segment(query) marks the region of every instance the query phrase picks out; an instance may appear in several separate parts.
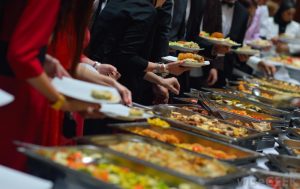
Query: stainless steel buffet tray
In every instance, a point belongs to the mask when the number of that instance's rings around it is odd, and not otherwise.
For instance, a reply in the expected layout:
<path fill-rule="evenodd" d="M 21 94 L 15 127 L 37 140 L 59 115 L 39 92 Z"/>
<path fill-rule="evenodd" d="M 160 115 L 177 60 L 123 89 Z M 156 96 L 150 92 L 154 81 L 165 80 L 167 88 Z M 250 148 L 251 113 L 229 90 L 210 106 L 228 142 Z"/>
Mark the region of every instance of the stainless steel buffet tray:
<path fill-rule="evenodd" d="M 142 160 L 110 149 L 109 146 L 112 145 L 127 142 L 144 143 L 149 144 L 160 147 L 167 150 L 174 151 L 180 148 L 178 148 L 166 143 L 161 142 L 147 137 L 142 137 L 137 135 L 125 134 L 117 134 L 113 135 L 89 136 L 78 139 L 79 143 L 84 144 L 89 144 L 96 145 L 102 148 L 107 148 L 108 150 L 121 155 L 125 157 L 131 157 L 132 159 L 136 159 L 144 163 L 149 166 L 173 175 L 177 175 L 179 177 L 192 181 L 201 185 L 219 185 L 224 184 L 235 181 L 236 179 L 240 178 L 249 174 L 249 172 L 244 169 L 225 163 L 221 163 L 229 168 L 230 172 L 227 175 L 223 176 L 207 178 L 203 177 L 189 175 L 181 173 L 169 168 L 159 166 L 158 164 L 154 164 L 147 161 Z M 182 153 L 185 153 L 190 156 L 193 156 L 205 159 L 214 159 L 209 157 L 183 150 Z"/>
<path fill-rule="evenodd" d="M 263 131 L 268 132 L 271 134 L 278 134 L 284 131 L 281 130 L 285 130 L 288 126 L 287 124 L 271 123 L 267 123 L 265 124 L 270 124 L 271 127 L 270 130 L 260 130 L 250 127 L 249 125 L 260 123 L 262 122 L 260 121 L 259 121 L 240 116 L 226 112 L 222 112 L 223 119 L 227 122 L 240 126 L 246 127 L 251 130 L 254 130 L 259 132 Z M 208 115 L 208 112 L 204 110 L 203 109 L 200 105 L 192 104 L 169 104 L 169 106 L 174 107 L 182 108 L 186 110 L 192 111 L 196 113 L 199 113 L 203 115 Z"/>
<path fill-rule="evenodd" d="M 197 115 L 197 113 L 196 113 L 176 107 L 172 107 L 167 105 L 160 105 L 153 108 L 154 113 L 162 119 L 166 120 L 171 123 L 172 126 L 193 132 L 199 134 L 216 139 L 221 140 L 226 142 L 240 145 L 244 147 L 254 149 L 252 148 L 256 146 L 256 144 L 265 136 L 269 134 L 265 132 L 258 132 L 245 128 L 248 131 L 248 136 L 244 137 L 237 138 L 224 135 L 212 132 L 192 125 L 187 124 L 183 122 L 170 118 L 171 113 L 174 111 L 178 112 L 183 115 L 188 116 Z M 221 122 L 236 128 L 244 128 L 244 127 L 239 126 L 225 122 L 226 121 L 218 120 Z M 211 119 L 216 119 L 211 117 L 200 115 Z"/>
<path fill-rule="evenodd" d="M 115 153 L 110 150 L 103 148 L 87 145 L 82 146 L 54 147 L 45 147 L 37 146 L 29 147 L 19 147 L 18 150 L 24 154 L 29 157 L 30 165 L 31 165 L 30 169 L 33 170 L 41 175 L 46 174 L 55 182 L 59 180 L 60 184 L 63 179 L 65 182 L 61 188 L 67 189 L 66 185 L 70 182 L 75 184 L 76 188 L 85 189 L 96 189 L 100 188 L 111 189 L 122 189 L 119 186 L 102 181 L 88 174 L 83 171 L 77 171 L 68 167 L 58 163 L 44 156 L 39 153 L 41 151 L 46 152 L 50 152 L 62 150 L 77 150 L 86 152 L 84 153 L 96 154 L 101 155 L 101 158 L 92 156 L 88 157 L 90 161 L 86 164 L 96 164 L 101 161 L 101 162 L 110 163 L 114 165 L 122 167 L 127 168 L 136 173 L 149 176 L 154 178 L 158 178 L 164 181 L 171 187 L 177 188 L 178 184 L 188 184 L 191 189 L 195 189 L 210 188 L 208 187 L 204 187 L 198 183 L 191 181 L 191 179 L 185 179 L 179 176 L 175 173 L 171 175 L 163 170 L 154 168 L 151 164 L 147 164 L 136 159 Z"/>
<path fill-rule="evenodd" d="M 188 144 L 200 144 L 205 147 L 209 147 L 215 150 L 220 150 L 228 154 L 237 156 L 233 159 L 228 159 L 220 158 L 218 159 L 232 164 L 240 165 L 243 164 L 249 164 L 254 163 L 257 158 L 261 157 L 261 154 L 238 146 L 226 143 L 210 138 L 193 133 L 173 127 L 165 128 L 160 127 L 156 126 L 152 126 L 145 122 L 140 122 L 138 123 L 130 123 L 110 124 L 111 127 L 119 129 L 123 132 L 135 134 L 146 137 L 153 138 L 160 141 L 168 143 L 172 145 L 176 145 L 175 144 L 173 136 L 179 140 L 179 144 L 185 143 Z M 160 134 L 160 136 L 167 135 L 171 135 L 172 137 L 170 140 L 157 137 L 153 135 L 147 135 L 135 132 L 137 130 L 150 130 Z M 196 153 L 200 153 L 192 150 L 187 150 Z M 182 149 L 186 150 L 188 149 L 183 148 Z"/>

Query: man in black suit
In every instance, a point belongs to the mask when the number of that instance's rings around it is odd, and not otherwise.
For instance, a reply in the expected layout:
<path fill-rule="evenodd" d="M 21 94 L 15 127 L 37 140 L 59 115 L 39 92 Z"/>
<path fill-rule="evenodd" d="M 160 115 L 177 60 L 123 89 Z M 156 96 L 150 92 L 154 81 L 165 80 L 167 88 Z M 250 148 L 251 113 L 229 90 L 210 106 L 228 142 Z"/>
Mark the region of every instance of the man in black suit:
<path fill-rule="evenodd" d="M 179 66 L 179 63 L 173 63 L 165 65 L 156 63 L 150 62 L 146 54 L 149 54 L 145 50 L 147 43 L 154 21 L 157 12 L 156 8 L 161 7 L 165 2 L 165 0 L 147 0 L 143 1 L 137 0 L 110 0 L 109 2 L 102 11 L 100 15 L 96 17 L 91 35 L 91 41 L 89 49 L 90 55 L 93 59 L 114 65 L 122 75 L 120 82 L 130 89 L 133 94 L 133 100 L 136 102 L 140 102 L 142 97 L 139 83 L 143 78 L 153 83 L 159 84 L 178 94 L 179 85 L 175 78 L 164 79 L 152 73 L 155 72 L 169 72 L 177 75 L 182 73 L 185 70 Z"/>
<path fill-rule="evenodd" d="M 191 76 L 191 83 L 192 87 L 199 88 L 202 83 L 203 86 L 203 78 L 207 78 L 207 82 L 206 85 L 218 87 L 225 85 L 225 78 L 231 75 L 233 66 L 230 62 L 227 62 L 228 56 L 232 56 L 229 52 L 230 49 L 228 47 L 217 45 L 213 45 L 206 41 L 206 40 L 199 37 L 199 34 L 201 30 L 209 33 L 218 32 L 224 33 L 225 37 L 229 37 L 233 40 L 241 44 L 243 43 L 245 33 L 247 29 L 248 17 L 248 13 L 246 9 L 236 0 L 195 0 L 196 6 L 201 7 L 199 12 L 200 17 L 194 19 L 195 21 L 192 28 L 188 34 L 187 32 L 187 40 L 191 40 L 197 42 L 201 47 L 205 48 L 204 55 L 212 59 L 211 61 L 211 65 L 208 69 L 204 67 L 202 71 L 192 71 Z M 218 54 L 225 54 L 225 57 L 217 57 Z M 194 16 L 199 16 L 195 13 Z"/>

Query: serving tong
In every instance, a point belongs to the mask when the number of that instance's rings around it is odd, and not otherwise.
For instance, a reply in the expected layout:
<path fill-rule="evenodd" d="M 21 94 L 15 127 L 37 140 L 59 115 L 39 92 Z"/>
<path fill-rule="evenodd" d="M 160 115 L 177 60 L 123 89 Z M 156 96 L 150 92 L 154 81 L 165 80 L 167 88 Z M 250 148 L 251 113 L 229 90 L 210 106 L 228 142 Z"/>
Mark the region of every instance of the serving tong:
<path fill-rule="evenodd" d="M 223 119 L 224 121 L 225 117 L 218 111 L 218 109 L 214 103 L 214 102 L 211 101 L 204 93 L 200 91 L 195 89 L 191 89 L 191 94 L 198 98 L 198 103 L 210 114 L 216 117 L 216 118 Z"/>

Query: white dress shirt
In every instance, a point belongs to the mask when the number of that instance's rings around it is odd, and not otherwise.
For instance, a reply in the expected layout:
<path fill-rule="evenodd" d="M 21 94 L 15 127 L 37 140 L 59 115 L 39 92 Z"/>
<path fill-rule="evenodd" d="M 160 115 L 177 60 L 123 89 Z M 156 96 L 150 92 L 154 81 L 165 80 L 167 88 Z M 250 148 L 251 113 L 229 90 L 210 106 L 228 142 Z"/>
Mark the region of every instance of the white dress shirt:
<path fill-rule="evenodd" d="M 224 36 L 228 36 L 228 35 L 230 32 L 232 25 L 234 10 L 234 6 L 230 7 L 227 5 L 222 5 L 222 34 L 223 32 Z"/>

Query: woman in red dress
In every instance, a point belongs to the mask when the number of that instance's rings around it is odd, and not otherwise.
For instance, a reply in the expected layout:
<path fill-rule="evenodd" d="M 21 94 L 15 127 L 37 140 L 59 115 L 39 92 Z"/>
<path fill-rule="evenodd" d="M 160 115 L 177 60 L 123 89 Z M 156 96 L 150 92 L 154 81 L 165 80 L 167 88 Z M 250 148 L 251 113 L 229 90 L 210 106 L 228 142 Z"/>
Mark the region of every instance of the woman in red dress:
<path fill-rule="evenodd" d="M 44 139 L 48 138 L 50 142 L 52 137 L 58 134 L 49 132 L 51 124 L 45 125 L 46 114 L 45 109 L 45 100 L 51 103 L 53 108 L 68 111 L 85 111 L 89 108 L 100 108 L 95 105 L 88 104 L 77 101 L 73 101 L 67 100 L 55 90 L 45 72 L 42 65 L 44 61 L 46 49 L 50 36 L 53 31 L 60 5 L 60 0 L 29 0 L 25 1 L 15 0 L 6 0 L 1 2 L 1 7 L 3 11 L 0 12 L 0 88 L 4 89 L 15 96 L 14 102 L 0 109 L 0 147 L 2 151 L 0 158 L 0 164 L 19 169 L 24 169 L 25 158 L 17 152 L 13 142 L 15 140 L 38 144 L 43 144 Z"/>

